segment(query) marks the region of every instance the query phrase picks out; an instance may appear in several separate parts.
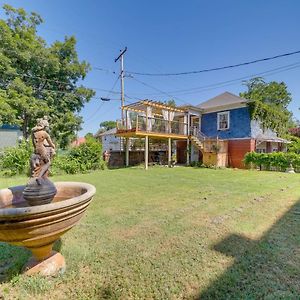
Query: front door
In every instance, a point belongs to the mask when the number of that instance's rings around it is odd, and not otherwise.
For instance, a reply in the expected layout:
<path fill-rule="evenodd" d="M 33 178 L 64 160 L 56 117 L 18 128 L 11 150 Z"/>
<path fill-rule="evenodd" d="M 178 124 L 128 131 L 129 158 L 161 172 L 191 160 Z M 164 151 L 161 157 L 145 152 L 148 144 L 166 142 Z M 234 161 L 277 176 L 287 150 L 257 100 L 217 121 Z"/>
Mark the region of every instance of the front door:
<path fill-rule="evenodd" d="M 186 158 L 187 142 L 185 141 L 177 141 L 176 143 L 177 159 L 177 163 L 182 164 L 186 164 Z"/>

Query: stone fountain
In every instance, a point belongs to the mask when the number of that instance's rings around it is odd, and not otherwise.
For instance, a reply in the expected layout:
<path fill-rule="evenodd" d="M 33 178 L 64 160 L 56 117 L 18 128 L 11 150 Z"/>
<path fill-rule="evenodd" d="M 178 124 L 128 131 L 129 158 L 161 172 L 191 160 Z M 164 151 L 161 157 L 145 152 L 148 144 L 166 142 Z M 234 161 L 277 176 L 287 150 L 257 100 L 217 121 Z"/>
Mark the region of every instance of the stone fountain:
<path fill-rule="evenodd" d="M 31 171 L 31 178 L 26 186 L 17 186 L 0 190 L 0 241 L 9 243 L 13 245 L 25 247 L 31 251 L 32 256 L 23 268 L 23 272 L 28 275 L 39 274 L 45 276 L 53 276 L 64 272 L 65 268 L 65 258 L 59 253 L 52 250 L 53 245 L 60 237 L 63 234 L 69 230 L 80 220 L 91 201 L 95 193 L 95 187 L 87 183 L 75 182 L 58 182 L 54 184 L 48 179 L 48 174 L 51 161 L 55 153 L 55 146 L 48 133 L 49 124 L 47 118 L 38 119 L 37 126 L 32 129 L 32 139 L 34 147 L 34 152 L 30 159 Z"/>

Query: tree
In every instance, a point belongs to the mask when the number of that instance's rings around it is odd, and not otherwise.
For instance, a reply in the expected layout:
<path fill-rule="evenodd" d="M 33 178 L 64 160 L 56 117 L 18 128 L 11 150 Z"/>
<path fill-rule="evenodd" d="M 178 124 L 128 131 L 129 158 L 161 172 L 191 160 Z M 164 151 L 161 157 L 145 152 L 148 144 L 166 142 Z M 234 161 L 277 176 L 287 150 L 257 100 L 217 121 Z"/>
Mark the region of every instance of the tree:
<path fill-rule="evenodd" d="M 94 138 L 94 137 L 93 133 L 89 132 L 84 136 L 86 139 L 93 138 Z"/>
<path fill-rule="evenodd" d="M 116 121 L 104 121 L 99 124 L 100 128 L 100 130 L 104 132 L 105 131 L 115 128 L 116 128 Z"/>
<path fill-rule="evenodd" d="M 278 105 L 279 107 L 286 108 L 292 100 L 291 95 L 288 91 L 285 82 L 277 82 L 273 81 L 268 83 L 266 83 L 262 77 L 256 77 L 252 79 L 243 83 L 249 88 L 247 92 L 240 93 L 240 96 L 247 99 L 260 101 L 267 104 L 274 105 Z"/>
<path fill-rule="evenodd" d="M 67 37 L 62 41 L 57 41 L 48 46 L 43 38 L 37 35 L 37 28 L 43 21 L 39 15 L 33 12 L 28 14 L 23 8 L 17 9 L 7 5 L 3 5 L 4 10 L 7 16 L 6 20 L 0 20 L 0 57 L 0 103 L 5 105 L 5 109 L 0 111 L 0 122 L 18 125 L 22 128 L 25 139 L 29 136 L 30 130 L 34 125 L 36 118 L 46 115 L 50 115 L 52 133 L 56 141 L 61 147 L 65 147 L 74 136 L 76 131 L 81 129 L 82 118 L 78 114 L 81 109 L 94 95 L 94 91 L 78 84 L 78 80 L 83 80 L 90 69 L 89 64 L 85 61 L 79 61 L 76 49 L 76 37 Z"/>
<path fill-rule="evenodd" d="M 293 115 L 287 108 L 288 104 L 292 101 L 291 95 L 288 91 L 286 84 L 283 82 L 278 83 L 274 81 L 267 83 L 260 77 L 256 77 L 244 83 L 247 87 L 248 91 L 240 93 L 241 97 L 251 100 L 248 104 L 250 110 L 251 118 L 260 121 L 263 127 L 272 129 L 280 135 L 286 134 L 289 128 L 294 126 Z"/>
<path fill-rule="evenodd" d="M 175 100 L 171 99 L 163 102 L 165 103 L 164 104 L 172 107 L 176 107 L 176 103 Z"/>

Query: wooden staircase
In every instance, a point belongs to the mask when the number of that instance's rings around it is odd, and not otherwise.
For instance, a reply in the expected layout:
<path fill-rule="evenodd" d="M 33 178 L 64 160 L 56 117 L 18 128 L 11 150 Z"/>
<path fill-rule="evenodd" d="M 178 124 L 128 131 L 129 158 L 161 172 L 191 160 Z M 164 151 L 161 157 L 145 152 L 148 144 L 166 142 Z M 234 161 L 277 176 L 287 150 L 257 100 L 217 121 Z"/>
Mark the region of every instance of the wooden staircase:
<path fill-rule="evenodd" d="M 190 137 L 191 142 L 201 151 L 202 151 L 204 147 L 203 140 L 202 141 L 199 137 L 192 135 Z"/>

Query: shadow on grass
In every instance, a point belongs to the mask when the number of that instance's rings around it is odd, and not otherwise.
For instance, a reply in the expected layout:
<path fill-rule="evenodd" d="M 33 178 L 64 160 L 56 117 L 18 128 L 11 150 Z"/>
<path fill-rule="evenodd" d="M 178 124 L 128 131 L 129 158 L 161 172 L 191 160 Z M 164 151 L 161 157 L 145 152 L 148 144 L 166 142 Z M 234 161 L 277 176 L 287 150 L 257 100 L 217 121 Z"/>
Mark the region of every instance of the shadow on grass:
<path fill-rule="evenodd" d="M 17 275 L 21 272 L 23 266 L 26 262 L 28 259 L 30 255 L 30 251 L 29 251 L 22 247 L 13 246 L 5 243 L 0 242 L 0 283 L 9 281 L 11 278 Z"/>
<path fill-rule="evenodd" d="M 15 276 L 21 273 L 23 267 L 31 255 L 31 252 L 23 247 L 13 246 L 9 244 L 0 242 L 0 283 L 6 282 L 11 280 Z M 60 252 L 62 245 L 62 241 L 63 240 L 59 239 L 54 243 L 53 250 Z"/>
<path fill-rule="evenodd" d="M 251 240 L 239 235 L 230 235 L 218 244 L 214 246 L 214 250 L 235 258 L 233 265 L 204 291 L 199 295 L 199 299 L 299 299 L 300 291 L 300 205 L 299 200 L 285 215 L 276 222 L 268 232 L 266 232 L 260 240 Z"/>

